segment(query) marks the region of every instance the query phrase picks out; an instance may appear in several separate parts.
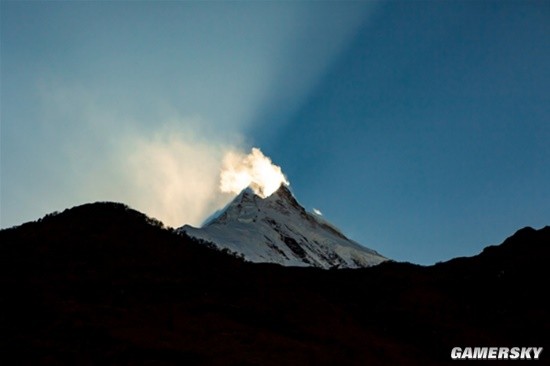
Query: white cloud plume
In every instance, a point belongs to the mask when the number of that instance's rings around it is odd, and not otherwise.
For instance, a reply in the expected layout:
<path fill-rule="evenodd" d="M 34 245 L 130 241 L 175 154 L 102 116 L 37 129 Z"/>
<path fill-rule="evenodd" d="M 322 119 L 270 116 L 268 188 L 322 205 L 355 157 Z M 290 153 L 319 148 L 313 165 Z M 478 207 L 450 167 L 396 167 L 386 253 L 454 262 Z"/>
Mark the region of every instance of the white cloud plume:
<path fill-rule="evenodd" d="M 63 176 L 63 189 L 58 189 L 56 184 L 44 184 L 45 195 L 48 199 L 44 204 L 43 213 L 87 202 L 100 201 L 113 201 L 122 202 L 173 227 L 178 227 L 185 224 L 198 225 L 213 212 L 222 207 L 243 189 L 250 185 L 259 195 L 266 196 L 272 194 L 282 183 L 289 184 L 279 168 L 256 147 L 248 156 L 241 147 L 242 138 L 238 134 L 220 136 L 209 128 L 209 123 L 199 116 L 184 117 L 168 109 L 158 113 L 154 130 L 149 120 L 126 111 L 119 112 L 115 106 L 83 88 L 53 84 L 44 95 L 43 128 L 55 143 L 48 146 L 50 154 L 56 151 L 58 158 L 50 162 L 50 171 L 55 165 L 58 174 Z M 56 132 L 64 129 L 65 134 L 62 139 Z M 72 125 L 66 121 L 79 121 Z"/>
<path fill-rule="evenodd" d="M 280 167 L 272 163 L 271 159 L 263 154 L 259 148 L 252 148 L 251 152 L 247 155 L 236 152 L 228 152 L 225 156 L 223 162 L 223 166 L 220 178 L 220 188 L 222 192 L 237 193 L 248 187 L 252 188 L 257 195 L 264 198 L 269 196 L 277 190 L 282 184 L 289 185 L 289 182 L 282 172 Z"/>

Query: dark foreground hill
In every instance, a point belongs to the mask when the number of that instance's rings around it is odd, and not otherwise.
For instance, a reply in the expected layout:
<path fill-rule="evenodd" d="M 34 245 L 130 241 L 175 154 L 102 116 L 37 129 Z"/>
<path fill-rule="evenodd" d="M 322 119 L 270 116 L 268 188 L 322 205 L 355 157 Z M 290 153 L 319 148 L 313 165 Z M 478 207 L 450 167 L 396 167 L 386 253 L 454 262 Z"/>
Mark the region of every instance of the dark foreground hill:
<path fill-rule="evenodd" d="M 0 233 L 0 365 L 182 365 L 205 364 L 232 365 L 378 365 L 428 365 L 451 363 L 450 352 L 454 346 L 543 346 L 542 363 L 547 362 L 550 342 L 550 303 L 547 297 L 550 250 L 550 226 L 539 230 L 524 228 L 500 245 L 487 248 L 476 257 L 456 259 L 430 267 L 391 262 L 367 269 L 345 270 L 325 270 L 246 263 L 165 229 L 156 221 L 121 204 L 97 203 L 77 207 Z"/>

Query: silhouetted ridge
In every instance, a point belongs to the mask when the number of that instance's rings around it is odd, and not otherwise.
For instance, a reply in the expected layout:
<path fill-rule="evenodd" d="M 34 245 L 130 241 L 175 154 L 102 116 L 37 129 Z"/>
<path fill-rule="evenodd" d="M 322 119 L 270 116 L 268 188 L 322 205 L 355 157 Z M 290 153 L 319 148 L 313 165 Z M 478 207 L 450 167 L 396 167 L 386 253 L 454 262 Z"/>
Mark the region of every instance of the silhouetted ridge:
<path fill-rule="evenodd" d="M 457 265 L 464 269 L 469 268 L 476 271 L 484 270 L 485 271 L 497 268 L 501 271 L 515 268 L 524 271 L 538 270 L 538 268 L 544 266 L 550 256 L 550 225 L 538 230 L 530 227 L 526 227 L 519 230 L 500 245 L 493 245 L 485 247 L 479 255 L 471 257 L 455 258 L 441 265 L 449 264 L 450 266 Z"/>
<path fill-rule="evenodd" d="M 386 262 L 374 267 L 358 269 L 327 270 L 246 263 L 162 227 L 144 215 L 123 205 L 111 203 L 96 203 L 76 207 L 15 228 L 0 231 L 0 364 L 53 364 L 60 365 L 93 364 L 233 365 L 244 364 L 280 365 L 329 364 L 456 365 L 450 358 L 451 348 L 458 346 L 540 346 L 546 349 L 550 343 L 550 302 L 545 292 L 548 277 L 547 262 L 550 255 L 550 229 L 522 229 L 500 245 L 487 248 L 481 254 L 426 267 L 408 263 Z"/>
<path fill-rule="evenodd" d="M 2 244 L 0 248 L 0 258 L 16 255 L 15 261 L 41 253 L 42 256 L 32 271 L 48 270 L 49 266 L 64 262 L 76 261 L 81 268 L 92 268 L 99 275 L 108 275 L 110 270 L 132 269 L 134 263 L 142 269 L 165 270 L 164 266 L 171 263 L 174 267 L 197 266 L 194 257 L 199 256 L 201 260 L 219 262 L 230 264 L 235 259 L 209 247 L 190 237 L 175 234 L 172 229 L 166 229 L 161 222 L 123 204 L 110 202 L 97 202 L 74 207 L 63 211 L 51 213 L 36 221 L 2 231 Z M 3 269 L 13 269 L 14 263 L 6 263 Z M 100 273 L 103 268 L 106 272 Z"/>

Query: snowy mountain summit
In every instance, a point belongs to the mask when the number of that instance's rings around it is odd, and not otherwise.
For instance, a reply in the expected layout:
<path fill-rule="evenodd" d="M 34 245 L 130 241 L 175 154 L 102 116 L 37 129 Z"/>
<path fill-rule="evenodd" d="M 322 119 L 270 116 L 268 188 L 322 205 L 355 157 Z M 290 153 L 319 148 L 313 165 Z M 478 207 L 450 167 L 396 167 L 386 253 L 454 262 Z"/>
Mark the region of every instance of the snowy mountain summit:
<path fill-rule="evenodd" d="M 186 225 L 178 229 L 179 232 L 184 232 L 191 236 L 214 244 L 221 249 L 227 249 L 243 256 L 247 261 L 276 263 L 287 266 L 310 266 L 324 268 L 355 268 L 372 266 L 388 260 L 375 251 L 362 246 L 346 237 L 337 229 L 318 215 L 306 211 L 296 200 L 283 183 L 276 192 L 265 198 L 258 196 L 249 188 L 242 191 L 223 211 L 220 215 L 206 223 L 201 229 Z"/>

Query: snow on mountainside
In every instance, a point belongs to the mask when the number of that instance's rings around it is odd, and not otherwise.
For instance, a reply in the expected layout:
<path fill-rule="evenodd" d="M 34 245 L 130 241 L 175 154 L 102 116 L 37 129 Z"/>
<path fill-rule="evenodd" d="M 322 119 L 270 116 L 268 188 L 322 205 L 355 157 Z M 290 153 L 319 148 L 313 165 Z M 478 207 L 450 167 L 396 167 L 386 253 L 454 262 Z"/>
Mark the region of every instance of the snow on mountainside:
<path fill-rule="evenodd" d="M 350 268 L 367 267 L 381 263 L 387 259 L 375 251 L 364 247 L 344 236 L 339 230 L 317 215 L 308 212 L 298 203 L 284 184 L 277 191 L 267 198 L 261 198 L 248 188 L 242 191 L 224 210 L 221 214 L 208 222 L 201 229 L 186 225 L 177 230 L 196 238 L 211 242 L 221 249 L 225 248 L 243 255 L 245 259 L 254 262 L 265 262 L 276 263 L 287 266 L 311 266 L 323 268 Z"/>

